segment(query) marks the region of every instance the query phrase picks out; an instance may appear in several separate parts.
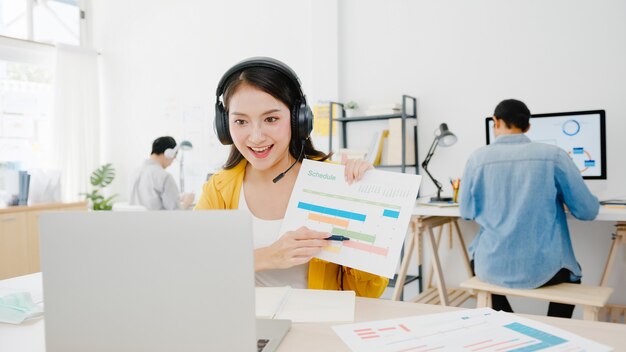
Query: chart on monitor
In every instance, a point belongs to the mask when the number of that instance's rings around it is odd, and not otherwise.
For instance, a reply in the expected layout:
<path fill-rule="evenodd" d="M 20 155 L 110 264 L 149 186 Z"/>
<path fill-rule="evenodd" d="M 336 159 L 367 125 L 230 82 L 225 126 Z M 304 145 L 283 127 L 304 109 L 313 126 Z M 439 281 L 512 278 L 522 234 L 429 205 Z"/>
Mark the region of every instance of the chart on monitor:
<path fill-rule="evenodd" d="M 537 142 L 555 145 L 565 150 L 572 159 L 579 169 L 584 179 L 606 179 L 606 147 L 605 110 L 595 110 L 593 111 L 586 111 L 540 114 L 532 115 L 530 120 L 531 128 L 526 134 L 533 142 Z M 492 143 L 495 139 L 493 128 L 494 124 L 493 119 L 489 116 L 486 120 L 486 144 Z"/>

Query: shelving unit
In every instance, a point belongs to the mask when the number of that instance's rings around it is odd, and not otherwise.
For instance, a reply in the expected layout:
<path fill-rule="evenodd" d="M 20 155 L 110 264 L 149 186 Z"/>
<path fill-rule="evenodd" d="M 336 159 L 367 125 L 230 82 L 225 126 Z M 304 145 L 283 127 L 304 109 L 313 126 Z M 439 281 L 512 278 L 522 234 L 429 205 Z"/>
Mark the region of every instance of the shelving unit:
<path fill-rule="evenodd" d="M 418 159 L 417 123 L 414 128 L 413 139 L 413 144 L 415 159 L 415 163 L 411 164 L 406 164 L 406 137 L 407 139 L 406 127 L 408 118 L 417 120 L 417 98 L 406 95 L 402 95 L 402 109 L 400 113 L 395 114 L 349 117 L 345 117 L 345 111 L 344 104 L 337 102 L 329 102 L 329 152 L 333 151 L 333 121 L 341 122 L 341 136 L 340 140 L 341 148 L 347 148 L 348 140 L 348 134 L 347 127 L 348 123 L 395 119 L 402 119 L 402 132 L 401 136 L 402 140 L 401 158 L 402 162 L 400 165 L 376 165 L 375 168 L 400 168 L 403 174 L 407 168 L 414 168 L 415 174 L 419 174 Z M 418 292 L 422 293 L 422 268 L 418 266 L 418 276 L 407 276 L 404 284 L 405 286 L 414 281 L 418 281 Z M 340 106 L 342 117 L 334 117 L 334 106 Z M 389 283 L 388 287 L 395 287 L 395 283 L 397 279 L 397 273 Z M 404 248 L 400 257 L 403 257 Z"/>
<path fill-rule="evenodd" d="M 345 117 L 345 111 L 343 103 L 333 102 L 329 102 L 329 151 L 333 150 L 333 143 L 332 139 L 333 133 L 333 121 L 341 122 L 341 139 L 340 137 L 341 148 L 347 148 L 348 140 L 347 124 L 353 122 L 362 122 L 395 119 L 402 119 L 402 163 L 399 165 L 376 165 L 377 168 L 400 168 L 404 174 L 407 167 L 414 167 L 415 174 L 419 174 L 419 169 L 417 164 L 418 148 L 416 127 L 414 127 L 413 144 L 415 159 L 415 164 L 406 164 L 406 123 L 407 119 L 417 119 L 417 98 L 406 95 L 402 95 L 402 111 L 397 114 L 378 115 L 353 117 Z M 334 117 L 334 105 L 341 107 L 342 117 Z M 406 105 L 412 105 L 411 113 L 409 113 L 409 106 Z M 406 104 L 411 100 L 413 104 Z"/>

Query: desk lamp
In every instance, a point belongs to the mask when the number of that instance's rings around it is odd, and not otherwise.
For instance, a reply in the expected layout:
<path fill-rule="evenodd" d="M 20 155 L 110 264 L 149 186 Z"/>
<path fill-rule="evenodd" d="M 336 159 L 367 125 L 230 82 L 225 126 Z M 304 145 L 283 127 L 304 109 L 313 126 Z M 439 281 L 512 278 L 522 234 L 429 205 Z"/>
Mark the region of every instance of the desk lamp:
<path fill-rule="evenodd" d="M 426 157 L 422 164 L 424 170 L 435 185 L 438 189 L 437 193 L 437 197 L 432 197 L 430 201 L 452 201 L 452 197 L 441 197 L 442 185 L 432 176 L 427 167 L 434 153 L 437 146 L 446 147 L 450 146 L 456 143 L 457 137 L 451 132 L 450 132 L 446 123 L 442 123 L 435 131 L 435 137 Z"/>
<path fill-rule="evenodd" d="M 180 192 L 184 194 L 184 152 L 188 150 L 190 150 L 194 147 L 190 141 L 185 140 L 180 143 L 179 148 L 181 152 L 180 159 L 179 158 L 180 168 L 179 178 L 180 188 Z"/>

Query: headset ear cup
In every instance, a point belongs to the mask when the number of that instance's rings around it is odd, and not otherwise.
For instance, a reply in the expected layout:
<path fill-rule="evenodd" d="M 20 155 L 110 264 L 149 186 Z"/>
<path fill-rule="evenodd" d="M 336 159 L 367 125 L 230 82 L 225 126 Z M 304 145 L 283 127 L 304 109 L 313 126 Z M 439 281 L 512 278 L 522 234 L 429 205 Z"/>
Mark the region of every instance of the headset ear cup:
<path fill-rule="evenodd" d="M 292 113 L 291 128 L 292 132 L 295 136 L 294 140 L 299 141 L 306 140 L 309 136 L 312 130 L 313 126 L 313 115 L 311 110 L 309 106 L 303 103 L 304 104 L 296 104 Z"/>
<path fill-rule="evenodd" d="M 229 145 L 233 143 L 229 130 L 228 117 L 226 112 L 221 101 L 217 101 L 215 106 L 215 110 L 214 129 L 217 135 L 220 142 L 224 145 Z"/>
<path fill-rule="evenodd" d="M 300 139 L 300 118 L 299 113 L 300 113 L 298 104 L 297 104 L 293 106 L 290 117 L 292 138 L 293 141 L 299 141 Z"/>
<path fill-rule="evenodd" d="M 311 110 L 309 106 L 305 104 L 300 104 L 299 110 L 298 123 L 298 134 L 300 140 L 306 140 L 309 136 L 312 131 L 313 125 L 313 115 Z"/>
<path fill-rule="evenodd" d="M 175 148 L 167 148 L 164 152 L 164 156 L 168 159 L 174 159 L 178 150 L 178 145 L 176 145 Z"/>

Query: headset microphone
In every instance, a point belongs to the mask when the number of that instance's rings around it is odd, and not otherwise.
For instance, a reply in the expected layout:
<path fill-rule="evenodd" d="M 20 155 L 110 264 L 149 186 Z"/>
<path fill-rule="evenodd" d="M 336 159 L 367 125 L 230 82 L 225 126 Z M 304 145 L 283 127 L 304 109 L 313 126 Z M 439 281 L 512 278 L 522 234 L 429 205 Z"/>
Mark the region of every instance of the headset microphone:
<path fill-rule="evenodd" d="M 275 183 L 276 183 L 283 178 L 288 171 L 292 169 L 295 164 L 302 159 L 305 147 L 305 140 L 302 140 L 302 144 L 301 151 L 298 157 L 291 166 L 277 176 L 272 180 L 274 184 Z"/>

